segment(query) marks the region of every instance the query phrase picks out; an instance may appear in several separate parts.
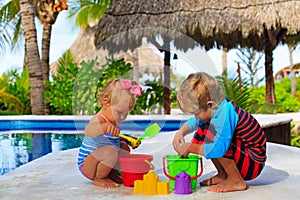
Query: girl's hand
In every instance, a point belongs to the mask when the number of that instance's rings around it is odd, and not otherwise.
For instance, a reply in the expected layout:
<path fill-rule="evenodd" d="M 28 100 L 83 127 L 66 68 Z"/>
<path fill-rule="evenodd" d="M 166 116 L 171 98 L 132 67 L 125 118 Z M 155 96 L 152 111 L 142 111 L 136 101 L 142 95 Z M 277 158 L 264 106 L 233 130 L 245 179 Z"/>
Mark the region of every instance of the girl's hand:
<path fill-rule="evenodd" d="M 106 129 L 105 127 L 106 131 L 104 132 L 108 132 L 114 137 L 118 136 L 120 132 L 120 128 L 117 126 L 111 123 L 105 123 Z"/>
<path fill-rule="evenodd" d="M 139 141 L 139 142 L 133 145 L 131 144 L 129 145 L 133 148 L 131 149 L 135 149 L 139 147 L 141 143 L 141 141 Z M 136 138 L 135 137 L 135 139 L 136 139 Z"/>

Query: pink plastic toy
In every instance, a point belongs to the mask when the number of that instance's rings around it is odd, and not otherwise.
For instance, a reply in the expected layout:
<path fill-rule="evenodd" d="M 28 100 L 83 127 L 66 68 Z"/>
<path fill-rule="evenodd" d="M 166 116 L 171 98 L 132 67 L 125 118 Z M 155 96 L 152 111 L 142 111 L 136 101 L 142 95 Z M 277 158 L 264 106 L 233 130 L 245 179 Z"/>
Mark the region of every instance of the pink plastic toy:
<path fill-rule="evenodd" d="M 120 167 L 122 175 L 122 179 L 125 187 L 133 187 L 134 185 L 134 181 L 137 180 L 143 180 L 143 175 L 148 173 L 153 167 L 153 165 L 149 164 L 153 160 L 153 156 L 145 154 L 124 154 L 126 155 L 121 155 L 119 158 L 120 163 Z"/>

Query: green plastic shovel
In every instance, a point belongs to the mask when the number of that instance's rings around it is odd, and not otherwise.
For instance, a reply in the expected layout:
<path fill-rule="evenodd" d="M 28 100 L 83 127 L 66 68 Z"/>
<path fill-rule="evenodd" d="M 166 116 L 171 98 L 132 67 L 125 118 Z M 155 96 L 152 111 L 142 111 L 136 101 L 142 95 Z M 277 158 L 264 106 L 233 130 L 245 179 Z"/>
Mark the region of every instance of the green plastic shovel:
<path fill-rule="evenodd" d="M 150 137 L 151 138 L 155 136 L 157 134 L 158 134 L 161 129 L 159 125 L 156 123 L 153 124 L 149 126 L 145 129 L 145 133 L 141 136 L 138 138 L 137 142 L 139 142 L 146 138 L 146 137 Z"/>
<path fill-rule="evenodd" d="M 149 138 L 156 136 L 154 135 L 158 134 L 161 129 L 159 125 L 156 123 L 153 124 L 149 126 L 145 129 L 145 133 L 137 139 L 135 139 L 128 135 L 123 134 L 119 134 L 119 136 L 125 139 L 126 139 L 131 142 L 132 146 L 134 146 L 139 142 L 146 138 L 147 137 L 151 137 Z"/>

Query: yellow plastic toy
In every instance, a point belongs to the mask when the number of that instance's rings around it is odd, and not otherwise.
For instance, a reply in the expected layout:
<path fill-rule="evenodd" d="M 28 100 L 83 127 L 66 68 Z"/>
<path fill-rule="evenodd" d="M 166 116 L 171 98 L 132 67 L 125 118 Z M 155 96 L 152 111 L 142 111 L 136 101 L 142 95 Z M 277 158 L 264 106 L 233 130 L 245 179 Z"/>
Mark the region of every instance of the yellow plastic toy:
<path fill-rule="evenodd" d="M 136 180 L 134 183 L 134 188 L 133 193 L 136 194 L 155 195 L 155 194 L 166 195 L 170 193 L 169 181 L 159 181 L 158 176 L 158 175 L 151 171 L 149 172 L 143 176 L 143 180 Z"/>
<path fill-rule="evenodd" d="M 121 137 L 129 141 L 129 143 L 130 141 L 133 146 L 136 145 L 138 140 L 131 137 L 132 136 L 125 135 L 120 133 L 119 136 L 120 137 Z"/>
<path fill-rule="evenodd" d="M 134 146 L 139 142 L 146 138 L 146 137 L 150 137 L 151 138 L 155 136 L 157 134 L 158 134 L 161 129 L 159 125 L 156 123 L 153 124 L 149 126 L 145 129 L 145 133 L 138 138 L 136 139 L 129 135 L 121 134 L 120 132 L 119 136 L 129 141 L 130 143 L 131 141 L 131 145 Z"/>

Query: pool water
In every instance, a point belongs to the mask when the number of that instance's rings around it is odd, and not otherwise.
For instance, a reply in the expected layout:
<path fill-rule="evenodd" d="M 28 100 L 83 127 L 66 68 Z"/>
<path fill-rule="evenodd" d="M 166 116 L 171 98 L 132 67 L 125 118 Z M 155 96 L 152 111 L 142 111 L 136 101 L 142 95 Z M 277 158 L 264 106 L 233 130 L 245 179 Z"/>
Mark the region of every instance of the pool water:
<path fill-rule="evenodd" d="M 52 152 L 61 151 L 79 147 L 82 143 L 84 128 L 92 116 L 11 116 L 0 116 L 0 176 L 21 166 L 33 160 Z M 126 121 L 122 122 L 120 126 L 123 134 L 129 134 L 136 137 L 144 133 L 145 128 L 154 123 L 158 123 L 161 128 L 161 132 L 178 130 L 185 118 L 182 116 L 138 116 L 132 115 L 134 116 L 128 116 Z M 160 145 L 153 149 L 154 144 L 150 144 L 150 148 L 154 151 L 158 149 L 165 148 Z M 144 150 L 145 143 L 140 150 L 149 153 L 149 148 Z M 163 137 L 165 137 L 165 134 L 157 134 Z"/>
<path fill-rule="evenodd" d="M 82 141 L 83 135 L 74 133 L 75 134 L 53 133 L 29 133 L 16 133 L 0 134 L 0 176 L 21 166 L 33 160 L 52 152 L 61 151 L 69 149 L 76 148 L 80 146 Z"/>

